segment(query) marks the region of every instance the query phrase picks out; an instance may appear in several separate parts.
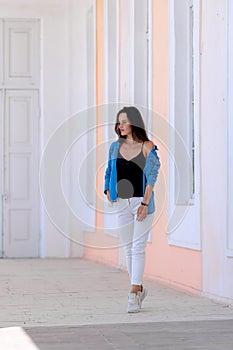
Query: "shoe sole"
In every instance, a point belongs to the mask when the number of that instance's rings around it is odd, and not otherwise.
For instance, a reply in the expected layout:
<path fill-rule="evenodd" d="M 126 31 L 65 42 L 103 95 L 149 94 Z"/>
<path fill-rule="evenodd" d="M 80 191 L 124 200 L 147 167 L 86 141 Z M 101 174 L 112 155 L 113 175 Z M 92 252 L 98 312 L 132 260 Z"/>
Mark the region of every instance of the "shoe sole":
<path fill-rule="evenodd" d="M 140 312 L 140 309 L 136 309 L 138 310 L 130 310 L 129 312 L 129 310 L 126 312 L 131 313 L 136 313 Z"/>

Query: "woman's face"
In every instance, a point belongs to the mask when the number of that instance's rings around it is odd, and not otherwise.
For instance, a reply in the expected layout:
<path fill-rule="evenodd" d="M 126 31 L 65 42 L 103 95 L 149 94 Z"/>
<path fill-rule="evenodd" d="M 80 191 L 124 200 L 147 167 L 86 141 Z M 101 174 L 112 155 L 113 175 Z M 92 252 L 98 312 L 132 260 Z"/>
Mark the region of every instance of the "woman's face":
<path fill-rule="evenodd" d="M 127 136 L 125 137 L 132 135 L 132 128 L 129 121 L 126 113 L 121 113 L 119 116 L 119 127 L 121 134 L 121 136 Z"/>

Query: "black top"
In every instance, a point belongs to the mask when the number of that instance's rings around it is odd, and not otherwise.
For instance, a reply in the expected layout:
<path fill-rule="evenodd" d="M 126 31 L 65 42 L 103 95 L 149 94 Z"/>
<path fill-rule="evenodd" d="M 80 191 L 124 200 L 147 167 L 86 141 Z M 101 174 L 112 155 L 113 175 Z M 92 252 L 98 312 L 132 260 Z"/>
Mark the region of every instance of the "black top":
<path fill-rule="evenodd" d="M 139 154 L 130 160 L 126 160 L 121 154 L 118 150 L 118 156 L 116 164 L 117 168 L 117 189 L 118 197 L 123 198 L 140 197 L 144 197 L 143 188 L 143 171 L 145 164 L 146 160 L 143 154 L 142 149 Z"/>

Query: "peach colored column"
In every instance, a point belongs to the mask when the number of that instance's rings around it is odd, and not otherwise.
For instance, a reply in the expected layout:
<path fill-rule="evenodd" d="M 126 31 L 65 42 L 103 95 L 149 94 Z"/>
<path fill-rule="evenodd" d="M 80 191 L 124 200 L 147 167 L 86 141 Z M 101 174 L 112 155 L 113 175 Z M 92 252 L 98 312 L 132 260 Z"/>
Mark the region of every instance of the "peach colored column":
<path fill-rule="evenodd" d="M 84 256 L 85 258 L 113 265 L 117 265 L 118 253 L 117 249 L 103 249 L 100 247 L 112 247 L 117 245 L 117 240 L 103 233 L 104 219 L 103 209 L 104 209 L 103 195 L 104 167 L 98 167 L 99 164 L 104 164 L 105 161 L 103 153 L 98 146 L 104 142 L 104 131 L 103 127 L 104 121 L 104 109 L 100 106 L 104 104 L 104 0 L 96 0 L 96 102 L 97 106 L 96 111 L 96 123 L 97 127 L 96 132 L 96 165 L 97 163 L 96 176 L 96 229 L 96 233 L 85 233 L 85 242 L 86 246 Z M 87 246 L 93 246 L 98 248 L 91 248 Z"/>
<path fill-rule="evenodd" d="M 170 193 L 165 194 L 161 193 L 161 190 L 157 189 L 158 194 L 160 198 L 156 200 L 164 200 L 164 210 L 153 230 L 153 238 L 152 243 L 149 243 L 147 249 L 147 255 L 145 271 L 145 275 L 149 276 L 184 289 L 199 293 L 202 288 L 202 267 L 201 252 L 169 245 L 166 232 L 166 228 L 168 223 L 167 211 L 168 205 L 167 200 Z M 168 45 L 169 15 L 168 0 L 153 0 L 153 110 L 168 120 Z M 168 183 L 168 151 L 165 145 L 156 141 L 159 147 L 159 154 L 161 159 L 162 165 L 159 176 L 164 176 L 166 183 Z M 167 135 L 163 135 L 163 140 L 167 145 Z M 154 125 L 154 133 L 156 134 L 156 125 Z M 156 185 L 159 186 L 160 180 Z"/>

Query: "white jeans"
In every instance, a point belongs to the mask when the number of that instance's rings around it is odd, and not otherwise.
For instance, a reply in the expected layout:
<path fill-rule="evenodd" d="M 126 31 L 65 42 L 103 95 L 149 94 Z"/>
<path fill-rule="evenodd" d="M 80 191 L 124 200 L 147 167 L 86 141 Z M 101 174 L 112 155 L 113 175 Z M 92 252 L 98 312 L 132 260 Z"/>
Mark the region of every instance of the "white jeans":
<path fill-rule="evenodd" d="M 121 245 L 123 245 L 125 253 L 126 259 L 126 264 L 130 279 L 132 285 L 141 285 L 142 283 L 143 276 L 145 264 L 145 250 L 149 234 L 153 220 L 153 214 L 149 214 L 143 221 L 136 221 L 137 211 L 143 198 L 141 197 L 133 197 L 129 199 L 123 199 L 119 198 L 117 203 L 117 207 L 118 211 L 117 217 L 119 232 L 119 237 Z"/>

